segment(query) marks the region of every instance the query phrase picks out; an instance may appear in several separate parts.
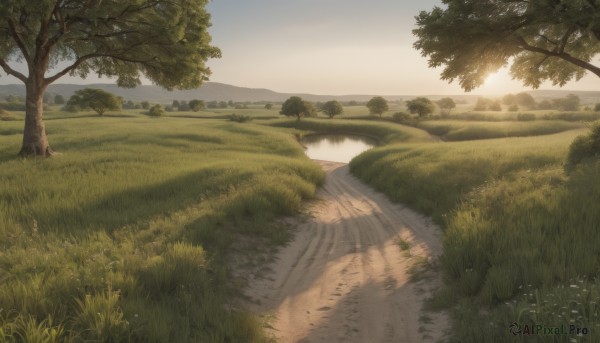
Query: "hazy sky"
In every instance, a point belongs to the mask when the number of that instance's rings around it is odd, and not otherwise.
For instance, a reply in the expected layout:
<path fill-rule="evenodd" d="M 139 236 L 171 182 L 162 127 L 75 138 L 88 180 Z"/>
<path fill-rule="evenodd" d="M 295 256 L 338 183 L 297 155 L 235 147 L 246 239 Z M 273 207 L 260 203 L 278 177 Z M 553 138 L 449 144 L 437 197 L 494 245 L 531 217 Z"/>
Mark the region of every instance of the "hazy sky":
<path fill-rule="evenodd" d="M 221 48 L 224 57 L 209 62 L 212 72 L 211 81 L 256 88 L 266 88 L 281 92 L 302 92 L 320 94 L 459 94 L 464 92 L 457 85 L 438 80 L 441 70 L 429 69 L 426 61 L 412 46 L 415 39 L 411 31 L 414 26 L 414 17 L 421 10 L 429 10 L 442 1 L 430 0 L 413 1 L 397 0 L 213 0 L 207 8 L 212 15 L 213 26 L 210 30 L 215 45 Z M 511 80 L 505 70 L 484 86 L 473 91 L 474 94 L 501 94 L 523 90 L 519 82 Z M 577 90 L 600 90 L 600 77 L 587 76 L 582 81 L 569 83 L 564 89 Z M 65 78 L 57 81 L 63 83 L 73 82 L 82 83 L 98 82 L 97 78 L 91 77 L 84 81 Z M 0 83 L 18 83 L 15 79 L 2 76 Z M 544 85 L 541 89 L 550 89 L 552 85 Z"/>

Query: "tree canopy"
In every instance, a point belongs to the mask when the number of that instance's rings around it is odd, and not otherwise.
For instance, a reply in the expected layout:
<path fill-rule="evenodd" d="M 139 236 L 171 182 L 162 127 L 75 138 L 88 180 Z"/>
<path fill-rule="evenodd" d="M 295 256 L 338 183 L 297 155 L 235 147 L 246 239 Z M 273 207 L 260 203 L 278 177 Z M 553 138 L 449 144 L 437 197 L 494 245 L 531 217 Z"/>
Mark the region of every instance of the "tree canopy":
<path fill-rule="evenodd" d="M 141 76 L 166 89 L 187 89 L 197 87 L 208 77 L 210 71 L 205 65 L 206 59 L 220 57 L 220 50 L 210 45 L 211 38 L 208 32 L 211 16 L 204 10 L 208 0 L 59 0 L 5 0 L 0 6 L 0 66 L 5 73 L 13 76 L 25 83 L 27 91 L 27 104 L 24 136 L 21 154 L 51 155 L 52 151 L 48 144 L 42 117 L 41 99 L 48 85 L 65 75 L 70 74 L 84 78 L 93 72 L 100 76 L 115 77 L 119 86 L 132 87 L 139 85 Z M 28 72 L 21 72 L 10 63 L 24 61 Z"/>
<path fill-rule="evenodd" d="M 448 97 L 446 97 L 441 99 L 436 102 L 440 109 L 448 111 L 446 113 L 446 115 L 449 115 L 451 110 L 456 107 L 456 103 L 455 102 L 452 98 Z"/>
<path fill-rule="evenodd" d="M 190 100 L 188 104 L 189 107 L 192 111 L 197 112 L 205 109 L 205 105 L 204 101 L 195 99 L 192 100 Z"/>
<path fill-rule="evenodd" d="M 406 106 L 410 113 L 417 113 L 421 117 L 427 116 L 429 114 L 433 113 L 434 109 L 434 106 L 430 99 L 423 97 L 417 97 L 416 99 L 410 100 L 406 102 Z"/>
<path fill-rule="evenodd" d="M 331 118 L 332 118 L 337 115 L 339 115 L 343 113 L 343 108 L 341 104 L 337 101 L 335 100 L 330 100 L 332 101 L 325 102 L 321 107 L 321 111 Z"/>
<path fill-rule="evenodd" d="M 308 117 L 313 116 L 317 113 L 314 107 L 310 102 L 304 100 L 300 97 L 296 96 L 292 96 L 283 103 L 280 113 L 281 115 L 292 116 L 296 117 L 299 122 L 301 117 Z"/>
<path fill-rule="evenodd" d="M 67 106 L 77 107 L 81 109 L 91 109 L 100 115 L 103 115 L 105 111 L 114 110 L 118 110 L 121 106 L 121 102 L 119 98 L 113 94 L 100 89 L 85 88 L 77 91 L 71 97 L 67 103 Z"/>
<path fill-rule="evenodd" d="M 513 77 L 520 80 L 527 86 L 538 88 L 545 80 L 561 86 L 574 79 L 579 80 L 588 70 L 600 77 L 600 69 L 589 62 L 600 52 L 600 4 L 594 0 L 577 0 L 569 1 L 547 0 L 528 1 L 512 0 L 443 0 L 445 8 L 435 7 L 429 12 L 423 11 L 416 17 L 417 27 L 413 32 L 418 38 L 413 46 L 429 59 L 429 67 L 443 67 L 441 78 L 451 82 L 457 79 L 462 88 L 469 91 L 483 84 L 487 75 L 512 62 L 510 70 Z"/>
<path fill-rule="evenodd" d="M 366 105 L 369 110 L 371 114 L 377 114 L 381 117 L 383 113 L 389 109 L 387 100 L 384 98 L 380 96 L 376 96 L 376 97 L 371 98 L 367 104 Z"/>

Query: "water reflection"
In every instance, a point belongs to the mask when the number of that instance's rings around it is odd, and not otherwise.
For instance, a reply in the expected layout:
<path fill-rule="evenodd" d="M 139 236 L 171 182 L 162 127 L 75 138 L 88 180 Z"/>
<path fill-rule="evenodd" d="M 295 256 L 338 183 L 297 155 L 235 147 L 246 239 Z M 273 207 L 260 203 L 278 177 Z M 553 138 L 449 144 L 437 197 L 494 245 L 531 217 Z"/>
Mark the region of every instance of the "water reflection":
<path fill-rule="evenodd" d="M 306 153 L 309 158 L 314 159 L 330 161 L 347 163 L 353 158 L 359 154 L 375 146 L 376 144 L 375 140 L 366 137 L 335 134 L 329 135 L 315 135 L 307 136 L 302 139 L 302 143 L 306 148 Z"/>

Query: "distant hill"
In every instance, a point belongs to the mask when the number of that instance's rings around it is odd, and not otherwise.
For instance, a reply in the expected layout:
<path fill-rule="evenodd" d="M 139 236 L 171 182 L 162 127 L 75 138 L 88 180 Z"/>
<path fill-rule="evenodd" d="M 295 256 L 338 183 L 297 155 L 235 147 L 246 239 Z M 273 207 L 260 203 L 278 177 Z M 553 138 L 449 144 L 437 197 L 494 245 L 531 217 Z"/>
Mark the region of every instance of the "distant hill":
<path fill-rule="evenodd" d="M 140 86 L 132 89 L 120 88 L 114 84 L 91 84 L 87 85 L 69 84 L 52 84 L 46 92 L 53 96 L 59 94 L 68 99 L 75 91 L 85 88 L 99 88 L 120 96 L 127 100 L 138 102 L 146 100 L 151 102 L 168 104 L 174 100 L 185 100 L 198 99 L 208 101 L 215 100 L 219 101 L 252 102 L 264 101 L 269 102 L 282 102 L 291 96 L 297 95 L 314 102 L 331 100 L 346 101 L 367 101 L 375 95 L 358 94 L 352 95 L 328 95 L 281 93 L 266 89 L 241 87 L 215 82 L 206 82 L 203 86 L 197 89 L 178 91 L 168 91 L 156 86 Z M 576 94 L 581 98 L 583 103 L 593 103 L 600 102 L 600 91 L 536 90 L 528 92 L 536 98 L 540 99 L 564 97 L 568 94 Z M 23 85 L 12 84 L 10 85 L 0 85 L 0 101 L 9 95 L 25 97 L 25 89 Z M 456 100 L 466 102 L 475 102 L 478 95 L 462 94 L 450 96 Z M 416 96 L 402 95 L 383 95 L 387 100 L 405 100 L 414 98 Z M 440 95 L 426 95 L 434 101 L 445 96 Z"/>

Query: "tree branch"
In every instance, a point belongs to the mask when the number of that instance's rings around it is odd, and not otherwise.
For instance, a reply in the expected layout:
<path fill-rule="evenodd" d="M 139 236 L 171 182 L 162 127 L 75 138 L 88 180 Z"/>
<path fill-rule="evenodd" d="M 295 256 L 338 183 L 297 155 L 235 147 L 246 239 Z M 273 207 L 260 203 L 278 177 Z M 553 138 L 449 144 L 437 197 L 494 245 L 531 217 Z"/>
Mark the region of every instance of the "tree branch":
<path fill-rule="evenodd" d="M 21 51 L 28 65 L 31 66 L 32 61 L 29 52 L 26 47 L 23 41 L 17 31 L 16 28 L 15 24 L 13 20 L 9 18 L 7 22 L 9 26 L 9 32 L 11 36 Z"/>
<path fill-rule="evenodd" d="M 100 57 L 100 55 L 96 53 L 92 53 L 92 54 L 85 55 L 80 57 L 71 65 L 65 68 L 61 71 L 52 76 L 48 77 L 44 79 L 45 84 L 48 85 L 70 72 L 76 68 L 82 63 L 87 60 L 91 58 L 98 57 Z"/>
<path fill-rule="evenodd" d="M 0 65 L 7 74 L 15 77 L 22 81 L 24 83 L 26 83 L 27 79 L 27 77 L 23 74 L 13 69 L 7 64 L 5 60 L 0 58 Z"/>
<path fill-rule="evenodd" d="M 588 62 L 579 59 L 565 52 L 551 51 L 545 49 L 530 45 L 524 38 L 518 36 L 517 40 L 518 44 L 525 50 L 529 51 L 543 54 L 549 57 L 555 57 L 560 58 L 564 60 L 587 70 L 591 72 L 600 77 L 600 68 L 595 66 Z"/>

